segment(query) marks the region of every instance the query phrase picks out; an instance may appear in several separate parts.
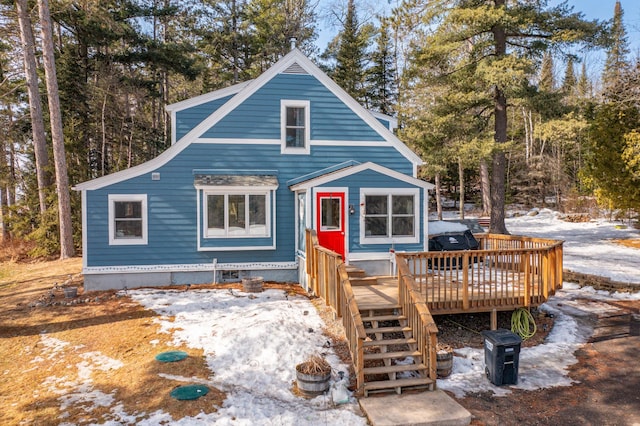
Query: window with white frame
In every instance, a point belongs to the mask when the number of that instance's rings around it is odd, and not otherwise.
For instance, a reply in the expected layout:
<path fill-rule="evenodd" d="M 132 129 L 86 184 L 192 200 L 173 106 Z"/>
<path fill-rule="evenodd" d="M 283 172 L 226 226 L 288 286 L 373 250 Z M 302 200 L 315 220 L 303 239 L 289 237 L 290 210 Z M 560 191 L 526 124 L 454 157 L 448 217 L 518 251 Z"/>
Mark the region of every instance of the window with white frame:
<path fill-rule="evenodd" d="M 262 237 L 268 237 L 270 233 L 269 221 L 270 203 L 270 191 L 258 192 L 235 192 L 208 191 L 204 192 L 205 200 L 205 237 L 210 238 Z"/>
<path fill-rule="evenodd" d="M 363 189 L 361 195 L 363 206 L 361 218 L 361 238 L 363 243 L 413 243 L 418 242 L 419 214 L 419 190 L 405 189 L 381 190 Z"/>
<path fill-rule="evenodd" d="M 281 129 L 282 147 L 281 152 L 289 154 L 308 154 L 310 151 L 309 145 L 310 133 L 310 105 L 309 101 L 292 100 L 281 100 Z"/>
<path fill-rule="evenodd" d="M 135 245 L 148 244 L 147 194 L 111 194 L 109 197 L 109 205 L 108 209 L 109 217 L 109 245 Z"/>

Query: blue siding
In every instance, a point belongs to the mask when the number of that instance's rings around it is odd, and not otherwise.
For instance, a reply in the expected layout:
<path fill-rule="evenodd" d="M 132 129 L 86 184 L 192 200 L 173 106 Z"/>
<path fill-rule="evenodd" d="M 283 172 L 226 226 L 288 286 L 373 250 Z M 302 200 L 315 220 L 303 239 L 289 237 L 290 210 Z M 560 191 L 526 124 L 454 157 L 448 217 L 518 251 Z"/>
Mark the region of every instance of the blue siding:
<path fill-rule="evenodd" d="M 105 266 L 209 263 L 215 258 L 219 263 L 252 262 L 290 262 L 295 260 L 295 195 L 287 186 L 287 181 L 302 175 L 346 161 L 353 160 L 360 162 L 372 161 L 388 168 L 410 175 L 413 170 L 412 164 L 393 148 L 383 146 L 358 149 L 336 146 L 314 146 L 310 155 L 300 162 L 300 156 L 280 155 L 280 145 L 191 144 L 169 162 L 155 171 L 160 173 L 160 181 L 152 181 L 150 173 L 111 185 L 97 190 L 87 191 L 87 246 L 85 250 L 88 266 Z M 279 187 L 276 193 L 277 221 L 275 233 L 278 250 L 197 252 L 197 192 L 194 186 L 193 169 L 231 169 L 240 170 L 278 170 Z M 149 239 L 147 245 L 119 246 L 108 246 L 108 194 L 128 194 L 148 194 Z M 345 179 L 345 185 L 382 186 L 395 187 L 405 185 L 376 173 L 370 176 L 366 173 L 361 173 Z M 219 242 L 221 247 L 253 245 L 256 241 L 239 239 Z M 350 190 L 350 203 L 358 204 L 359 189 Z M 351 223 L 351 240 L 359 235 L 357 224 Z M 356 252 L 356 241 L 351 241 L 352 250 Z M 331 184 L 342 185 L 341 181 Z"/>
<path fill-rule="evenodd" d="M 213 127 L 203 134 L 202 138 L 267 139 L 280 140 L 281 134 L 280 109 L 280 100 L 309 100 L 311 111 L 311 140 L 320 140 L 384 141 L 385 140 L 314 77 L 309 75 L 299 75 L 279 74 L 254 93 Z"/>
<path fill-rule="evenodd" d="M 222 98 L 211 101 L 186 109 L 176 112 L 176 120 L 175 124 L 176 132 L 176 141 L 179 140 L 211 114 L 216 111 L 234 95 L 230 95 Z"/>
<path fill-rule="evenodd" d="M 415 188 L 415 186 L 371 170 L 367 170 L 333 182 L 326 186 L 349 187 L 349 198 L 346 205 L 360 206 L 360 188 Z M 390 248 L 390 244 L 360 244 L 360 219 L 359 214 L 348 215 L 349 225 L 349 240 L 347 243 L 350 253 L 388 252 Z M 424 246 L 424 232 L 422 220 L 420 219 L 418 225 L 419 237 L 419 242 L 414 244 L 394 244 L 394 248 L 399 251 L 421 251 Z M 421 213 L 420 218 L 424 215 L 422 208 L 425 194 L 421 189 L 419 203 Z"/>

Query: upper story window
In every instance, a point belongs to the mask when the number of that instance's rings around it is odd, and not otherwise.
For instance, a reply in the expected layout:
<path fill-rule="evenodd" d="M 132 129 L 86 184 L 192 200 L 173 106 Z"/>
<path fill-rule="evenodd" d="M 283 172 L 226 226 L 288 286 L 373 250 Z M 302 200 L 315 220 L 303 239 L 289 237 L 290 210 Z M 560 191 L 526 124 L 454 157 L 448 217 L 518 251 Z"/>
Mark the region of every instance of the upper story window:
<path fill-rule="evenodd" d="M 310 102 L 297 100 L 281 100 L 281 129 L 282 145 L 281 152 L 288 154 L 309 154 L 310 150 L 309 146 L 310 134 Z"/>
<path fill-rule="evenodd" d="M 419 214 L 418 204 L 420 191 L 411 189 L 376 190 L 372 189 L 363 189 L 361 196 L 364 206 L 364 213 L 361 217 L 361 238 L 363 243 L 407 243 L 418 242 Z"/>
<path fill-rule="evenodd" d="M 147 210 L 147 198 L 146 194 L 128 194 L 124 195 L 111 194 L 109 197 L 109 245 L 136 245 L 147 244 L 148 227 Z"/>

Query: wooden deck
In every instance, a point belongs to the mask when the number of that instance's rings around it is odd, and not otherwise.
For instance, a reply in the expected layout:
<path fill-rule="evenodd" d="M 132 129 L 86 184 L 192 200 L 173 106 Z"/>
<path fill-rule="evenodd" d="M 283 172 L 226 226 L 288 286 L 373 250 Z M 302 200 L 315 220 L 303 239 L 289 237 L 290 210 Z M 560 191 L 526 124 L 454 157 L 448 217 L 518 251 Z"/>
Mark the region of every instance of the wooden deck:
<path fill-rule="evenodd" d="M 562 241 L 547 240 L 516 236 L 484 235 L 479 238 L 481 245 L 480 250 L 449 252 L 395 253 L 396 277 L 365 277 L 364 271 L 345 265 L 340 255 L 319 245 L 314 230 L 308 229 L 306 233 L 305 269 L 307 273 L 309 290 L 325 300 L 342 320 L 354 367 L 358 394 L 383 391 L 393 391 L 400 393 L 405 389 L 435 389 L 437 373 L 436 363 L 437 329 L 432 315 L 467 312 L 491 312 L 491 327 L 495 328 L 497 312 L 540 305 L 562 285 Z M 408 355 L 415 361 L 409 366 L 399 361 Z M 403 377 L 409 368 L 414 372 L 413 378 Z"/>
<path fill-rule="evenodd" d="M 525 305 L 525 286 L 523 282 L 515 282 L 503 288 L 495 288 L 488 282 L 471 287 L 468 298 L 470 307 L 463 310 L 464 294 L 464 289 L 460 282 L 447 282 L 443 280 L 438 286 L 432 286 L 420 285 L 420 293 L 432 314 L 436 315 L 469 312 L 486 312 L 512 310 Z M 353 286 L 353 292 L 358 306 L 361 311 L 371 309 L 380 309 L 385 306 L 397 306 L 399 294 L 397 277 L 377 277 L 377 283 L 366 285 Z M 530 297 L 529 306 L 538 306 L 546 301 L 542 296 Z M 533 294 L 539 294 L 540 288 L 532 287 Z"/>

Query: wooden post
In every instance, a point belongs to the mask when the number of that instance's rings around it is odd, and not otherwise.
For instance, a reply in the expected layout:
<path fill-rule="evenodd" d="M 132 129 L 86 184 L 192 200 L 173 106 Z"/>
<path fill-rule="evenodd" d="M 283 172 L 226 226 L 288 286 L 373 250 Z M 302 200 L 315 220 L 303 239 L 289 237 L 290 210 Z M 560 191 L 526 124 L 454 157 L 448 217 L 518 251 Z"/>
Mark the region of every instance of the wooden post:
<path fill-rule="evenodd" d="M 531 281 L 530 261 L 530 254 L 528 252 L 522 255 L 524 262 L 524 306 L 529 308 L 530 304 Z"/>
<path fill-rule="evenodd" d="M 497 328 L 497 311 L 495 308 L 491 310 L 490 317 L 490 329 L 492 330 L 496 330 Z"/>
<path fill-rule="evenodd" d="M 542 255 L 542 271 L 543 287 L 542 291 L 544 300 L 547 300 L 549 296 L 549 283 L 550 279 L 549 262 L 549 255 L 547 250 Z"/>
<path fill-rule="evenodd" d="M 466 253 L 462 256 L 463 264 L 462 263 L 463 272 L 463 309 L 468 310 L 470 306 L 469 299 L 469 258 L 470 256 L 468 252 L 464 252 Z"/>

